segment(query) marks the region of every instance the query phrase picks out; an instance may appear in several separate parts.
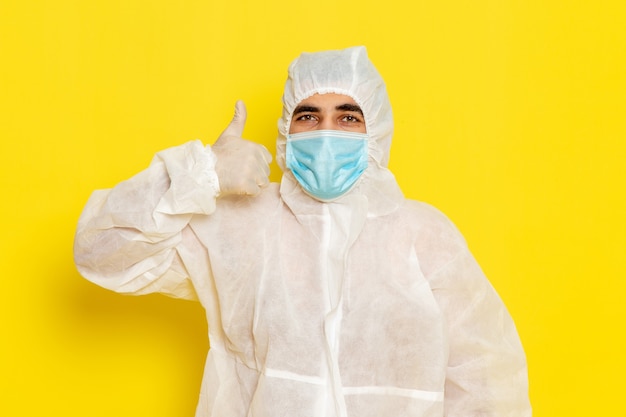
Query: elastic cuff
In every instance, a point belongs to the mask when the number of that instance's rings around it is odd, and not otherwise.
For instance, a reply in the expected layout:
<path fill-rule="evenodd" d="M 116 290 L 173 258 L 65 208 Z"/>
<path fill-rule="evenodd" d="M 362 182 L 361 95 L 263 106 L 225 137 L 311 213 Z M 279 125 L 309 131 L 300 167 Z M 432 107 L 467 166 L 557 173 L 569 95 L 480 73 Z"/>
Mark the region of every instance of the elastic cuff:
<path fill-rule="evenodd" d="M 219 196 L 221 191 L 220 189 L 219 180 L 215 167 L 217 162 L 217 158 L 215 154 L 212 150 L 210 145 L 205 145 L 205 151 L 209 158 L 209 163 L 207 167 L 204 172 L 208 181 L 208 184 L 214 191 L 215 198 Z"/>

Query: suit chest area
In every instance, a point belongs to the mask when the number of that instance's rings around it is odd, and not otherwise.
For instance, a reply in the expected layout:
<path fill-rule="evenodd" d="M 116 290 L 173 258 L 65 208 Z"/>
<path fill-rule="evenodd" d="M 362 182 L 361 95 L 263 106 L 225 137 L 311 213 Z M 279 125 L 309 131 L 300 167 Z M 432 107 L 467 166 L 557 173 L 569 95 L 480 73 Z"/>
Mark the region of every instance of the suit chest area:
<path fill-rule="evenodd" d="M 444 362 L 445 344 L 441 315 L 412 246 L 413 237 L 405 230 L 382 227 L 367 220 L 353 242 L 320 218 L 317 224 L 303 224 L 284 215 L 267 218 L 249 231 L 244 241 L 225 229 L 210 252 L 211 264 L 221 311 L 223 331 L 233 350 L 239 353 L 246 363 L 307 375 L 319 375 L 330 354 L 346 368 L 346 378 L 359 378 L 364 369 L 372 369 L 371 357 L 377 357 L 379 366 L 408 370 L 406 366 L 419 366 L 419 362 L 408 360 L 417 352 L 431 352 L 422 359 L 431 363 Z M 411 375 L 419 375 L 419 369 L 414 369 Z M 383 384 L 395 381 L 377 381 Z"/>

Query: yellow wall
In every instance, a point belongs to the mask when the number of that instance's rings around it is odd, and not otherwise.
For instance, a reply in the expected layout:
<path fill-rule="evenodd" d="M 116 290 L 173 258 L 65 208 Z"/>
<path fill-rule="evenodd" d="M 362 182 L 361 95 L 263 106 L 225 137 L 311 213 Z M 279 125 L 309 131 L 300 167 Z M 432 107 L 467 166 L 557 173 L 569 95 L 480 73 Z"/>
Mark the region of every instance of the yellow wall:
<path fill-rule="evenodd" d="M 626 361 L 624 354 L 626 215 L 626 3 L 622 0 L 523 0 L 363 1 L 351 3 L 279 1 L 58 0 L 25 2 L 14 0 L 0 3 L 0 192 L 1 345 L 0 416 L 191 416 L 195 406 L 207 343 L 203 312 L 197 304 L 154 296 L 135 298 L 109 293 L 80 278 L 72 263 L 72 240 L 76 220 L 92 189 L 110 187 L 146 166 L 157 150 L 199 137 L 210 144 L 228 122 L 236 99 L 247 101 L 249 117 L 245 135 L 272 148 L 287 65 L 299 52 L 364 44 L 388 84 L 397 122 L 391 165 L 408 197 L 434 203 L 454 220 L 514 316 L 528 356 L 535 417 L 615 415 L 621 409 Z M 280 178 L 275 164 L 273 178 Z"/>

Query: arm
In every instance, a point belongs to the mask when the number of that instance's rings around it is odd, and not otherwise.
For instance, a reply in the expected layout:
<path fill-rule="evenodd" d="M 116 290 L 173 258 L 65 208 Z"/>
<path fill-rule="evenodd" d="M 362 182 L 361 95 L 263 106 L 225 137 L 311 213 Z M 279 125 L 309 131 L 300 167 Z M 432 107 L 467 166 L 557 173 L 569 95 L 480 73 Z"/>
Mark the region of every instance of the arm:
<path fill-rule="evenodd" d="M 427 275 L 435 297 L 446 319 L 449 344 L 449 358 L 446 378 L 444 407 L 446 417 L 530 417 L 531 411 L 528 395 L 527 369 L 525 355 L 513 321 L 500 298 L 469 251 L 463 238 L 450 223 L 439 236 L 443 238 L 447 260 Z"/>
<path fill-rule="evenodd" d="M 193 215 L 209 215 L 216 209 L 216 198 L 220 195 L 258 193 L 268 182 L 270 156 L 266 149 L 259 145 L 240 138 L 245 122 L 245 107 L 239 101 L 234 119 L 214 145 L 214 151 L 195 141 L 159 152 L 147 169 L 109 190 L 99 190 L 92 194 L 79 220 L 74 245 L 74 257 L 79 272 L 94 283 L 115 291 L 133 294 L 160 292 L 177 297 L 195 299 L 192 283 L 178 252 L 184 245 L 198 247 L 194 244 L 186 245 L 193 236 L 186 228 Z"/>
<path fill-rule="evenodd" d="M 215 208 L 215 199 L 219 190 L 214 168 L 215 158 L 210 149 L 206 149 L 198 140 L 158 153 L 147 169 L 109 190 L 99 190 L 94 192 L 88 201 L 79 220 L 74 245 L 74 257 L 79 272 L 89 280 L 108 289 L 124 293 L 141 294 L 158 291 L 185 298 L 195 298 L 181 261 L 176 252 L 176 248 L 181 242 L 181 233 L 194 214 L 210 214 Z"/>

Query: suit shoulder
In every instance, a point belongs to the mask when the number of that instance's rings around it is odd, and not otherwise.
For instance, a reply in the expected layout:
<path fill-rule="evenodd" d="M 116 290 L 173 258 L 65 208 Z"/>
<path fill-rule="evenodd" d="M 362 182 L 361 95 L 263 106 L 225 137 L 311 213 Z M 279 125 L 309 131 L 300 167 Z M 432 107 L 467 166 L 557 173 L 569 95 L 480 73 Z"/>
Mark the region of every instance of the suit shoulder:
<path fill-rule="evenodd" d="M 407 199 L 401 210 L 402 215 L 410 219 L 417 224 L 423 227 L 439 228 L 444 229 L 451 229 L 458 233 L 456 226 L 452 222 L 447 215 L 437 208 L 427 203 L 420 201 Z"/>
<path fill-rule="evenodd" d="M 408 199 L 402 209 L 403 214 L 402 217 L 407 222 L 406 227 L 411 228 L 414 234 L 414 244 L 417 252 L 422 254 L 435 252 L 442 256 L 443 253 L 448 253 L 443 257 L 448 258 L 459 252 L 467 249 L 467 244 L 463 236 L 453 222 L 441 211 L 435 207 L 427 203 Z"/>

